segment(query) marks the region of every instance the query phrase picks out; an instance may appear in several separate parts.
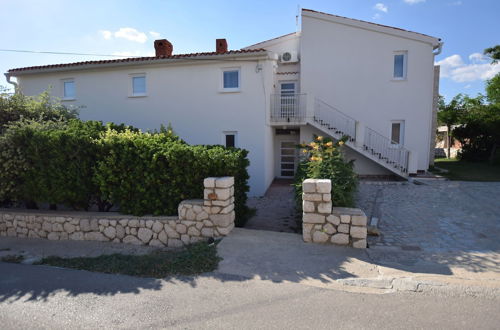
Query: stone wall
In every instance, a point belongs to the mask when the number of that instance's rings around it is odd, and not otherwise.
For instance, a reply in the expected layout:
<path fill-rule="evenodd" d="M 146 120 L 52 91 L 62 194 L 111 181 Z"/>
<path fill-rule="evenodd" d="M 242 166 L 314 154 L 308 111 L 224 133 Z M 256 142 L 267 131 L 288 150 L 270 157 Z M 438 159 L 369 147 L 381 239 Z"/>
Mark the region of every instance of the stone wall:
<path fill-rule="evenodd" d="M 303 239 L 305 242 L 324 243 L 330 243 L 340 245 L 351 246 L 357 248 L 366 248 L 367 244 L 367 218 L 362 210 L 353 208 L 344 208 L 332 207 L 331 194 L 331 180 L 327 179 L 307 179 L 302 183 L 303 191 Z"/>
<path fill-rule="evenodd" d="M 142 245 L 177 247 L 207 239 L 227 236 L 234 227 L 235 214 L 234 209 L 234 177 L 221 177 L 219 178 L 205 178 L 204 183 L 204 200 L 184 200 L 179 205 L 179 216 L 148 216 L 138 217 L 114 213 L 41 211 L 4 209 L 0 210 L 0 236 L 5 236 L 35 238 L 43 238 L 51 240 L 83 240 L 106 241 Z"/>

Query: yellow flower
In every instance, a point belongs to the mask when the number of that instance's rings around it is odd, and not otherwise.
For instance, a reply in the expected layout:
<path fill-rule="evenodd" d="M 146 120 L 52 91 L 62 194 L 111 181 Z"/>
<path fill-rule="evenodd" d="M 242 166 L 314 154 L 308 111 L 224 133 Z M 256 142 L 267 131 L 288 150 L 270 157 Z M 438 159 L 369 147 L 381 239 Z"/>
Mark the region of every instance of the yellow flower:
<path fill-rule="evenodd" d="M 317 146 L 316 145 L 316 143 L 312 142 L 308 145 L 311 147 Z"/>
<path fill-rule="evenodd" d="M 344 143 L 344 141 L 339 141 L 339 145 L 342 146 Z"/>
<path fill-rule="evenodd" d="M 304 154 L 308 152 L 306 149 L 303 149 L 302 151 Z"/>
<path fill-rule="evenodd" d="M 322 141 L 323 139 L 323 137 L 322 136 L 318 136 L 317 139 L 318 141 Z"/>
<path fill-rule="evenodd" d="M 312 148 L 315 150 L 319 150 L 319 147 L 320 146 L 316 145 Z"/>
<path fill-rule="evenodd" d="M 333 142 L 329 141 L 331 142 L 327 142 L 326 145 L 328 147 L 332 147 L 333 146 Z"/>

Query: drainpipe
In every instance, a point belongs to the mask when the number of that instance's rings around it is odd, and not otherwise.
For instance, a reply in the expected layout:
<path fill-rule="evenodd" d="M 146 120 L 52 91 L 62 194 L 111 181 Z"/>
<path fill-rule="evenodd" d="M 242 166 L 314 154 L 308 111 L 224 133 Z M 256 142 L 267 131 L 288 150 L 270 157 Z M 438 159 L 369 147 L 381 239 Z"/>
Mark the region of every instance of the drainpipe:
<path fill-rule="evenodd" d="M 434 54 L 432 55 L 436 56 L 439 55 L 442 51 L 442 49 L 444 42 L 440 41 L 438 45 L 437 51 L 432 53 Z"/>
<path fill-rule="evenodd" d="M 14 81 L 11 80 L 12 76 L 11 77 L 10 73 L 6 73 L 3 75 L 5 75 L 7 83 L 8 83 L 14 86 L 15 93 L 17 93 L 18 89 L 18 84 Z"/>

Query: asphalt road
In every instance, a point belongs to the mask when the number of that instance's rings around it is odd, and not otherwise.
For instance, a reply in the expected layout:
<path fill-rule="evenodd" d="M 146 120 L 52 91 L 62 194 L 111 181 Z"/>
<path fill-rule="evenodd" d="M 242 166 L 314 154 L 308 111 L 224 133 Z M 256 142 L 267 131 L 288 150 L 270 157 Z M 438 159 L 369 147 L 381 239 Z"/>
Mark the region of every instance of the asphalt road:
<path fill-rule="evenodd" d="M 260 280 L 249 280 L 242 277 L 214 274 L 196 278 L 181 278 L 161 280 L 102 274 L 49 267 L 0 263 L 0 328 L 8 329 L 139 328 L 157 328 L 202 329 L 219 328 L 257 329 L 309 328 L 314 329 L 331 328 L 451 328 L 497 329 L 500 322 L 500 299 L 465 295 L 450 295 L 422 293 L 366 294 L 346 292 L 309 286 L 296 283 L 282 283 Z"/>

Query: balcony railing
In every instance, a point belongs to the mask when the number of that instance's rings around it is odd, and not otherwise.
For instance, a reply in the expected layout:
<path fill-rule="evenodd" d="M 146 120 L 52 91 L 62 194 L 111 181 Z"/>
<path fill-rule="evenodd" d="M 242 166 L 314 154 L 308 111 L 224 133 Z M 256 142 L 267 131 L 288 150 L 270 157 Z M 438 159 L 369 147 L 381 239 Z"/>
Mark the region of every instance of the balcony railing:
<path fill-rule="evenodd" d="M 306 109 L 307 105 L 306 94 L 289 94 L 285 95 L 279 94 L 271 94 L 271 122 L 276 123 L 286 123 L 297 124 L 304 123 L 306 119 Z"/>
<path fill-rule="evenodd" d="M 356 137 L 356 120 L 347 115 L 343 113 L 339 110 L 320 100 L 316 98 L 314 104 L 314 121 L 326 128 L 331 132 L 335 134 L 334 136 L 348 136 L 350 141 L 354 141 Z"/>
<path fill-rule="evenodd" d="M 365 129 L 364 143 L 362 147 L 372 155 L 376 157 L 404 173 L 408 173 L 409 150 L 377 132 L 367 127 Z"/>

